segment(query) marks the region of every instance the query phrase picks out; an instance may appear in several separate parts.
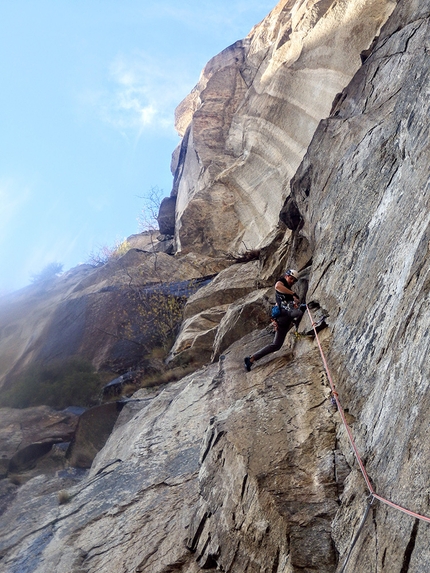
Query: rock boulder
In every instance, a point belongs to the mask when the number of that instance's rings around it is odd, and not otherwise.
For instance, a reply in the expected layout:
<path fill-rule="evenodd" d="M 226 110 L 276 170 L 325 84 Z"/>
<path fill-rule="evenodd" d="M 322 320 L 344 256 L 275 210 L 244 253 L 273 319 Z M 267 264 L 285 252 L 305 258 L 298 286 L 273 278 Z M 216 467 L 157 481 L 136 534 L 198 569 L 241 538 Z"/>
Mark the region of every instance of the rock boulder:
<path fill-rule="evenodd" d="M 0 408 L 0 467 L 1 477 L 5 477 L 10 473 L 18 473 L 32 468 L 41 463 L 51 451 L 54 444 L 69 443 L 73 436 L 78 422 L 79 416 L 72 411 L 67 411 L 58 412 L 46 406 L 22 409 Z M 59 467 L 65 464 L 63 459 Z"/>

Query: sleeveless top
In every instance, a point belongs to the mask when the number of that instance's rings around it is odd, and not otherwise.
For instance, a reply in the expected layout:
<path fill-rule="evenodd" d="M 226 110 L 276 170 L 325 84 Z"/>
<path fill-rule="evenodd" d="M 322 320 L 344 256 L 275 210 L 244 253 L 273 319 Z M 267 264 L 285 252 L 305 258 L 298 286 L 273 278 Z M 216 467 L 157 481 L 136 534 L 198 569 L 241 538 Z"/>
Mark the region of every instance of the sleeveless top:
<path fill-rule="evenodd" d="M 288 307 L 288 303 L 292 302 L 294 299 L 293 300 L 293 295 L 279 292 L 275 289 L 276 297 L 276 302 L 279 308 L 282 308 L 287 309 Z M 291 288 L 288 284 L 285 278 L 286 277 L 280 277 L 277 282 L 281 282 L 285 287 L 291 290 Z"/>

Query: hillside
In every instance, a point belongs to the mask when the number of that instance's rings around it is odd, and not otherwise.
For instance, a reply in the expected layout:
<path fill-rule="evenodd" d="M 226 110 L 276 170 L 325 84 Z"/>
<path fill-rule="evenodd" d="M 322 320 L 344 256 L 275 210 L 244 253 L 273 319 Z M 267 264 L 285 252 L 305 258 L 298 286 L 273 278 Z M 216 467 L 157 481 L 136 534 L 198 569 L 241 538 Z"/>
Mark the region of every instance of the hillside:
<path fill-rule="evenodd" d="M 140 289 L 207 278 L 207 282 L 186 297 L 181 328 L 167 359 L 172 368 L 192 366 L 192 372 L 171 382 L 141 389 L 119 404 L 107 438 L 87 470 L 66 463 L 61 470 L 52 469 L 52 457 L 20 482 L 5 462 L 0 487 L 0 571 L 4 573 L 197 572 L 204 569 L 238 573 L 318 573 L 353 572 L 421 573 L 428 569 L 430 524 L 428 419 L 429 273 L 430 214 L 428 113 L 430 1 L 282 0 L 249 35 L 209 61 L 192 93 L 178 106 L 176 120 L 183 141 L 173 155 L 173 189 L 160 209 L 161 242 L 129 250 L 122 258 L 96 269 L 75 269 L 45 292 L 21 291 L 0 308 L 2 319 L 0 350 L 4 391 L 23 367 L 61 355 L 85 357 L 96 368 L 118 374 L 134 366 L 149 367 L 131 349 L 142 334 L 137 327 L 127 344 L 105 334 L 118 326 L 114 311 L 124 306 L 131 285 Z M 308 313 L 280 350 L 263 358 L 247 373 L 242 360 L 274 338 L 268 317 L 276 278 L 290 266 L 300 271 L 294 290 L 309 304 L 313 320 L 325 319 L 316 341 Z M 58 444 L 74 431 L 75 415 L 52 414 L 52 433 L 39 418 L 34 441 L 28 431 L 11 443 L 12 429 L 26 427 L 14 410 L 8 409 L 8 422 L 0 430 L 10 445 L 2 457 L 18 463 L 22 449 L 39 446 L 39 462 L 46 454 L 40 444 Z M 358 452 L 354 456 L 341 411 Z M 320 350 L 336 388 L 333 394 Z M 87 410 L 87 433 L 95 430 Z"/>

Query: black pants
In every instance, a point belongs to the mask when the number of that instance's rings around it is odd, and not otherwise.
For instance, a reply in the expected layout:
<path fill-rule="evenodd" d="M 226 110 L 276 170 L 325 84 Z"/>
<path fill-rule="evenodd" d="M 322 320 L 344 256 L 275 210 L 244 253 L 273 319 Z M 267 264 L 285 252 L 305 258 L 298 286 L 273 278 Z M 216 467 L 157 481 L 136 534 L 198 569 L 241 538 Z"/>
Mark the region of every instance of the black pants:
<path fill-rule="evenodd" d="M 275 352 L 281 348 L 285 340 L 286 336 L 288 332 L 291 328 L 293 324 L 292 320 L 282 325 L 277 324 L 279 325 L 275 333 L 274 339 L 272 343 L 266 346 L 254 354 L 253 355 L 255 362 L 268 354 Z"/>
<path fill-rule="evenodd" d="M 285 313 L 283 312 L 277 320 L 277 329 L 272 343 L 266 346 L 257 352 L 252 356 L 255 362 L 268 354 L 275 352 L 281 348 L 288 332 L 294 324 L 297 326 L 303 315 L 303 311 L 298 308 L 294 308 Z"/>

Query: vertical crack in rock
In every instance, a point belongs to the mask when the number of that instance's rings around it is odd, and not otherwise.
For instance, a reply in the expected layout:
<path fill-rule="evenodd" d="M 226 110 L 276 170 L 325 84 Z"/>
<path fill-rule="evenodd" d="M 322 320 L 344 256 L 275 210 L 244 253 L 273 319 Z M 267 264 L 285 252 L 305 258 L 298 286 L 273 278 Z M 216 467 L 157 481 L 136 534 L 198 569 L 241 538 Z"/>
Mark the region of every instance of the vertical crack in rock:
<path fill-rule="evenodd" d="M 205 511 L 199 520 L 198 524 L 193 537 L 188 539 L 186 543 L 186 546 L 191 552 L 195 552 L 199 543 L 201 536 L 205 526 L 207 520 L 210 516 L 210 512 Z M 194 519 L 191 521 L 193 522 L 196 520 Z"/>
<path fill-rule="evenodd" d="M 203 445 L 203 451 L 200 460 L 199 460 L 201 465 L 205 460 L 211 448 L 215 433 L 213 427 L 210 431 L 209 428 L 208 428 L 205 434 Z"/>
<path fill-rule="evenodd" d="M 241 493 L 240 497 L 242 501 L 243 500 L 245 493 L 247 483 L 248 479 L 248 474 L 246 474 L 243 479 Z"/>
<path fill-rule="evenodd" d="M 277 573 L 280 561 L 280 549 L 278 548 L 276 552 L 275 559 L 274 559 L 271 571 L 271 573 Z"/>
<path fill-rule="evenodd" d="M 412 555 L 415 545 L 418 532 L 419 522 L 417 518 L 414 523 L 409 541 L 406 547 L 403 559 L 402 567 L 399 573 L 408 573 Z"/>

